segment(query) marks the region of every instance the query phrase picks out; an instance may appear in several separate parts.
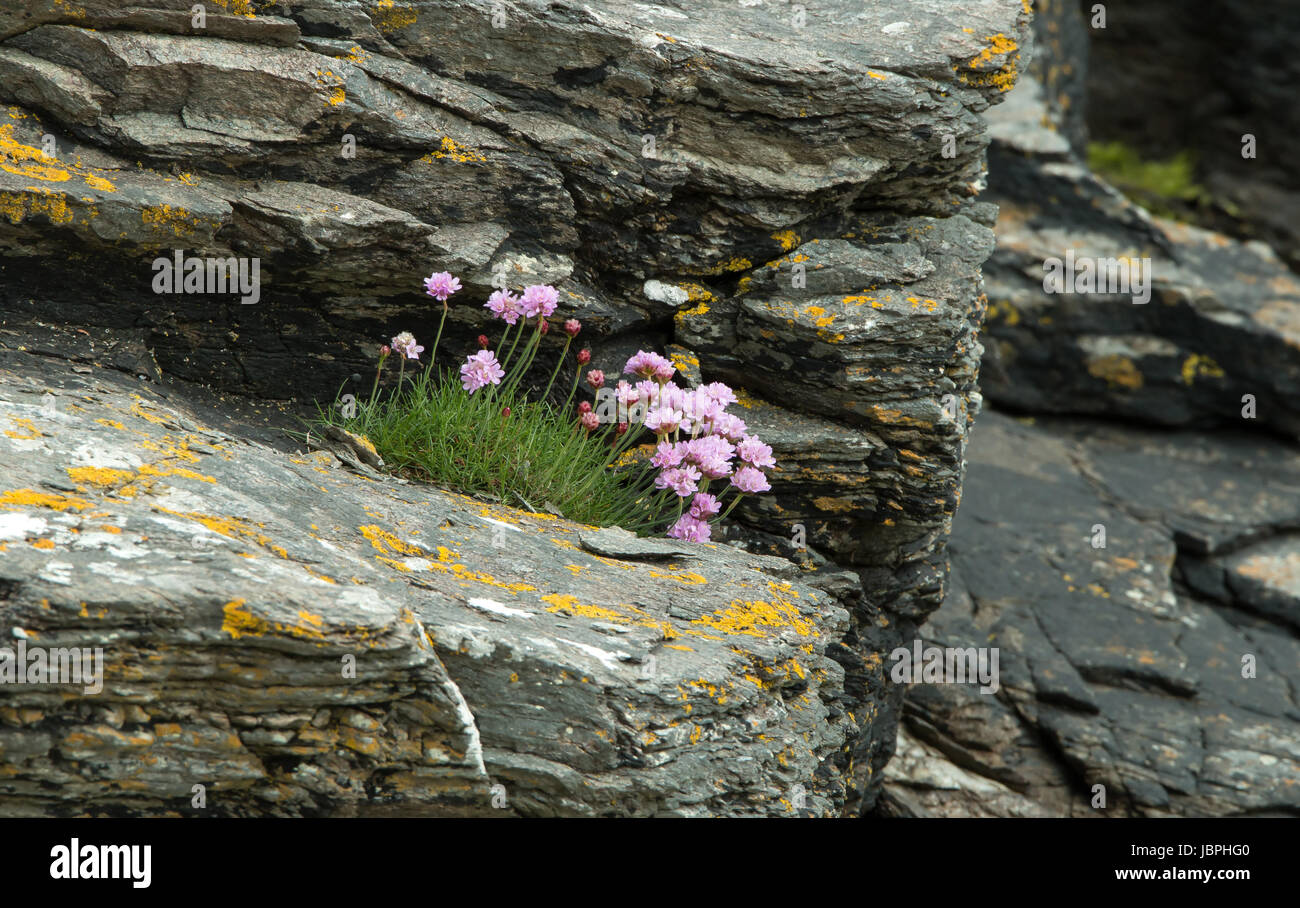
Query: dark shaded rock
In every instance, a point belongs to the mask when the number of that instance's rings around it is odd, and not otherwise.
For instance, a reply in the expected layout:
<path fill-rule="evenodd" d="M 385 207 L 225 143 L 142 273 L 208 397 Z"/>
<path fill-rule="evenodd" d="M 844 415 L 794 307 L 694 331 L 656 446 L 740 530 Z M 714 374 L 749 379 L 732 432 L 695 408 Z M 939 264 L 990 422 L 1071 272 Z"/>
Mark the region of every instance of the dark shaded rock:
<path fill-rule="evenodd" d="M 1051 87 L 1028 78 L 1011 94 L 1007 106 L 991 110 L 990 199 L 998 204 L 997 249 L 985 267 L 989 304 L 985 334 L 984 392 L 997 404 L 1018 411 L 1105 415 L 1169 425 L 1260 424 L 1292 435 L 1300 433 L 1300 358 L 1300 283 L 1268 247 L 1153 217 L 1090 173 L 1074 154 L 1079 143 L 1069 139 L 1071 127 L 1051 105 Z M 1110 269 L 1115 262 L 1145 262 L 1141 275 L 1149 295 L 1120 284 L 1090 287 L 1071 282 L 1061 293 L 1045 291 L 1046 261 L 1068 259 Z M 1072 56 L 1067 60 L 1046 60 L 1040 74 L 1084 63 Z"/>
<path fill-rule="evenodd" d="M 1185 5 L 1171 0 L 1134 0 L 1112 11 L 1106 29 L 1091 29 L 1091 65 L 1087 68 L 1088 127 L 1098 140 L 1120 140 L 1140 150 L 1148 159 L 1164 159 L 1186 151 L 1196 155 L 1198 176 L 1215 203 L 1195 214 L 1215 229 L 1245 239 L 1259 239 L 1273 248 L 1294 268 L 1300 267 L 1300 228 L 1293 213 L 1300 204 L 1300 176 L 1290 144 L 1300 127 L 1291 87 L 1300 82 L 1300 8 L 1286 0 L 1271 0 L 1243 5 L 1224 0 L 1207 0 L 1190 16 Z M 1243 137 L 1255 136 L 1257 153 L 1253 158 L 1242 157 Z M 1050 65 L 1060 67 L 1079 58 L 1055 56 Z"/>
<path fill-rule="evenodd" d="M 1292 627 L 1251 617 L 1264 593 L 1251 589 L 1235 601 L 1250 612 L 1224 608 L 1187 594 L 1179 582 L 1180 568 L 1201 551 L 1202 538 L 1182 530 L 1185 509 L 1216 514 L 1215 524 L 1264 533 L 1296 500 L 1285 479 L 1300 455 L 1284 442 L 1227 438 L 1215 452 L 1196 433 L 1143 433 L 1080 422 L 1012 419 L 988 410 L 972 434 L 965 496 L 951 540 L 953 579 L 945 604 L 920 631 L 929 646 L 995 646 L 1000 650 L 1001 690 L 993 697 L 972 686 L 921 684 L 910 687 L 905 720 L 913 756 L 886 768 L 887 790 L 899 788 L 899 799 L 939 815 L 1149 815 L 1210 816 L 1253 813 L 1300 814 L 1294 781 L 1300 768 L 1300 706 L 1294 698 L 1300 671 L 1300 644 Z M 1227 562 L 1253 565 L 1262 582 L 1285 586 L 1285 580 L 1246 558 L 1252 546 Z M 1285 563 L 1287 538 L 1258 543 L 1261 553 Z M 1258 457 L 1245 469 L 1227 466 L 1244 449 Z M 1213 491 L 1234 481 L 1236 511 L 1226 495 L 1216 503 Z M 1091 806 L 1097 784 L 1106 786 L 1106 810 Z M 1138 482 L 1136 452 L 1141 450 L 1147 487 Z"/>

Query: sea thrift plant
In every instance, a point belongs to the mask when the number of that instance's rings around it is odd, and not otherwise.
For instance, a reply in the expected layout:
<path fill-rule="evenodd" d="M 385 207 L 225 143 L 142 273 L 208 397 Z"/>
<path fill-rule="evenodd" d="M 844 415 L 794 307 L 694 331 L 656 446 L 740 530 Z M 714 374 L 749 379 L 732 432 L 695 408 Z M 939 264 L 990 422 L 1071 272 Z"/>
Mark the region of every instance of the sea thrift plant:
<path fill-rule="evenodd" d="M 482 306 L 501 333 L 494 345 L 492 329 L 476 336 L 477 351 L 466 355 L 457 371 L 436 364 L 451 298 L 463 289 L 459 279 L 445 271 L 424 278 L 425 292 L 440 304 L 441 314 L 429 355 L 411 331 L 400 331 L 381 347 L 369 400 L 352 408 L 321 408 L 320 420 L 368 437 L 385 460 L 401 472 L 537 510 L 544 508 L 583 522 L 625 526 L 639 533 L 663 533 L 684 541 L 705 542 L 744 497 L 771 490 L 768 473 L 776 464 L 771 447 L 749 431 L 743 419 L 726 409 L 738 401 L 732 389 L 719 381 L 688 389 L 675 384 L 673 361 L 653 351 L 638 350 L 623 366 L 628 379 L 616 381 L 602 369 L 591 369 L 592 351 L 572 348 L 583 327 L 578 319 L 556 316 L 560 293 L 546 283 L 495 291 Z M 563 403 L 555 385 L 566 361 L 577 367 Z M 543 362 L 556 358 L 544 384 L 531 374 L 540 354 Z M 597 406 L 573 398 L 583 384 L 596 394 Z M 385 366 L 396 356 L 396 376 Z"/>

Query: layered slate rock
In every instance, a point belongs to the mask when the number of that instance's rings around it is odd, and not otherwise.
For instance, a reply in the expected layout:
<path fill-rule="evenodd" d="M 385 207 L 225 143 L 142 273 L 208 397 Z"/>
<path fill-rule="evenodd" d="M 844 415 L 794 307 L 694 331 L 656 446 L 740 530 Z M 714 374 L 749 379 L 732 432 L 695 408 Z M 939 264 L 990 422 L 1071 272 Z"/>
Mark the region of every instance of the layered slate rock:
<path fill-rule="evenodd" d="M 263 442 L 240 429 L 257 414 L 235 412 L 215 397 L 190 403 L 190 390 L 173 382 L 168 397 L 115 371 L 7 351 L 0 369 L 0 454 L 6 467 L 0 498 L 0 611 L 8 647 L 103 649 L 102 686 L 6 682 L 0 712 L 1 800 L 8 815 L 156 814 L 279 815 L 835 815 L 843 812 L 847 785 L 834 760 L 853 734 L 872 739 L 871 713 L 828 651 L 842 646 L 849 616 L 833 595 L 804 581 L 793 563 L 721 545 L 646 540 L 352 469 L 328 449 L 296 454 L 263 418 Z M 206 807 L 193 807 L 195 785 L 204 786 Z"/>
<path fill-rule="evenodd" d="M 845 781 L 848 813 L 870 808 L 892 745 L 900 693 L 883 676 L 879 654 L 941 602 L 945 542 L 959 493 L 966 418 L 978 409 L 976 328 L 985 308 L 979 266 L 992 247 L 992 207 L 972 201 L 984 186 L 985 111 L 1005 96 L 1031 55 L 1028 3 L 1010 0 L 977 5 L 941 0 L 866 5 L 840 0 L 807 8 L 715 0 L 650 4 L 424 0 L 348 3 L 314 0 L 226 3 L 196 32 L 181 0 L 142 0 L 130 7 L 90 0 L 69 7 L 36 1 L 0 19 L 0 100 L 12 104 L 0 127 L 7 167 L 0 169 L 0 312 L 19 335 L 48 341 L 49 323 L 75 324 L 118 351 L 117 363 L 137 375 L 168 374 L 274 398 L 330 396 L 352 374 L 370 372 L 375 346 L 402 328 L 432 337 L 438 313 L 419 292 L 419 276 L 447 268 L 463 278 L 444 338 L 467 347 L 485 325 L 481 304 L 496 281 L 558 283 L 562 317 L 581 317 L 595 365 L 615 374 L 633 349 L 673 344 L 698 381 L 727 380 L 747 388 L 742 415 L 772 439 L 782 463 L 770 502 L 740 512 L 753 550 L 794 556 L 852 612 L 843 643 L 831 648 L 859 705 L 827 773 Z M 191 255 L 260 257 L 261 301 L 243 307 L 229 295 L 154 295 L 150 262 L 179 248 Z M 96 294 L 68 284 L 68 268 L 95 275 Z M 45 135 L 56 138 L 57 161 L 39 156 Z"/>
<path fill-rule="evenodd" d="M 1018 411 L 1102 415 L 1175 426 L 1241 425 L 1245 419 L 1294 435 L 1300 432 L 1300 282 L 1270 247 L 1154 217 L 1093 175 L 1081 161 L 1082 126 L 1073 112 L 1083 99 L 1080 77 L 1087 63 L 1079 17 L 1054 3 L 1038 28 L 1050 38 L 1037 46 L 1045 54 L 1009 97 L 1009 104 L 989 111 L 991 133 L 989 199 L 998 205 L 997 250 L 985 267 L 989 304 L 983 389 L 996 404 Z M 1141 304 L 1127 287 L 1117 293 L 1095 279 L 1093 286 L 1070 284 L 1063 293 L 1045 290 L 1046 261 L 1066 262 L 1067 257 L 1081 264 L 1087 259 L 1105 270 L 1143 261 L 1150 301 Z"/>
<path fill-rule="evenodd" d="M 952 538 L 953 578 L 944 606 L 922 630 L 927 645 L 999 648 L 1001 690 L 990 696 L 969 685 L 917 684 L 909 689 L 905 722 L 916 757 L 892 763 L 886 770 L 887 808 L 894 813 L 949 815 L 1080 815 L 1207 816 L 1300 813 L 1300 704 L 1295 700 L 1300 660 L 1294 613 L 1278 607 L 1288 583 L 1294 603 L 1295 525 L 1300 454 L 1292 444 L 1243 433 L 1162 433 L 1063 420 L 1015 420 L 989 410 L 973 431 L 965 499 Z M 1098 785 L 1105 786 L 1105 808 L 1094 805 Z"/>

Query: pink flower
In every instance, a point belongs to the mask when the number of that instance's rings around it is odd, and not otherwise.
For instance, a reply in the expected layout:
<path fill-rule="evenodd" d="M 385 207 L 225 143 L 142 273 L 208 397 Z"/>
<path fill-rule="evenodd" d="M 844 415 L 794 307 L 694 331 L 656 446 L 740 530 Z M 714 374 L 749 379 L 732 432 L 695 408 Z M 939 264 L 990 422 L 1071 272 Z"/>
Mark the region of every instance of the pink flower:
<path fill-rule="evenodd" d="M 662 489 L 671 489 L 680 497 L 689 497 L 697 491 L 697 485 L 701 475 L 698 470 L 690 466 L 685 466 L 662 471 L 655 479 L 655 487 Z"/>
<path fill-rule="evenodd" d="M 774 466 L 776 462 L 772 456 L 772 448 L 768 445 L 763 443 L 757 436 L 745 435 L 737 445 L 736 450 L 740 458 L 751 466 L 761 468 L 769 468 Z"/>
<path fill-rule="evenodd" d="M 658 444 L 655 455 L 651 458 L 651 464 L 658 469 L 675 467 L 681 464 L 684 456 L 684 443 L 674 444 L 665 440 Z"/>
<path fill-rule="evenodd" d="M 675 368 L 669 360 L 655 352 L 639 351 L 630 358 L 625 366 L 624 373 L 637 375 L 644 379 L 653 379 L 660 383 L 666 382 L 672 378 Z"/>
<path fill-rule="evenodd" d="M 460 371 L 463 388 L 472 395 L 479 389 L 489 384 L 498 385 L 505 374 L 493 351 L 483 350 L 467 358 Z"/>
<path fill-rule="evenodd" d="M 720 405 L 706 394 L 698 391 L 681 393 L 681 408 L 684 418 L 682 424 L 683 431 L 692 432 L 701 431 L 717 417 L 721 415 L 722 409 Z"/>
<path fill-rule="evenodd" d="M 635 385 L 640 400 L 648 405 L 659 405 L 661 402 L 661 387 L 652 381 L 644 380 Z"/>
<path fill-rule="evenodd" d="M 427 294 L 445 303 L 449 296 L 461 289 L 461 282 L 447 271 L 433 274 L 424 280 Z"/>
<path fill-rule="evenodd" d="M 715 419 L 710 427 L 714 433 L 734 443 L 740 441 L 745 434 L 747 427 L 745 422 L 735 415 L 723 412 Z"/>
<path fill-rule="evenodd" d="M 531 285 L 525 289 L 520 299 L 520 313 L 528 318 L 540 315 L 544 317 L 549 316 L 554 312 L 558 301 L 558 291 L 550 285 Z"/>
<path fill-rule="evenodd" d="M 577 407 L 580 415 L 584 415 L 592 411 L 592 405 L 587 401 L 581 401 Z"/>
<path fill-rule="evenodd" d="M 519 299 L 506 290 L 496 290 L 484 305 L 491 311 L 494 316 L 502 319 L 509 325 L 514 325 L 518 320 L 520 313 L 518 307 Z"/>
<path fill-rule="evenodd" d="M 391 347 L 388 345 L 382 345 L 379 349 L 379 353 L 381 361 L 391 355 L 392 351 Z"/>
<path fill-rule="evenodd" d="M 594 389 L 599 389 L 603 387 L 605 382 L 605 377 L 603 371 L 599 370 L 590 370 L 587 374 L 586 379 L 589 385 Z"/>
<path fill-rule="evenodd" d="M 599 417 L 593 412 L 587 412 L 582 415 L 580 422 L 584 429 L 589 433 L 597 429 L 599 425 Z"/>
<path fill-rule="evenodd" d="M 668 406 L 662 405 L 656 407 L 646 414 L 644 424 L 647 429 L 658 435 L 669 433 L 677 430 L 684 416 L 680 410 L 675 410 Z"/>
<path fill-rule="evenodd" d="M 683 514 L 667 533 L 668 537 L 694 542 L 707 542 L 711 537 L 711 528 L 708 523 L 689 514 Z"/>
<path fill-rule="evenodd" d="M 640 401 L 640 392 L 626 381 L 620 380 L 617 385 L 615 391 L 617 400 L 620 405 L 625 408 L 629 408 Z"/>
<path fill-rule="evenodd" d="M 591 359 L 591 350 L 585 348 L 578 353 L 576 358 L 579 365 L 587 365 Z"/>
<path fill-rule="evenodd" d="M 714 382 L 709 384 L 701 386 L 698 390 L 704 393 L 723 407 L 725 407 L 737 401 L 737 397 L 731 388 L 727 385 L 721 382 Z"/>
<path fill-rule="evenodd" d="M 669 381 L 672 379 L 676 369 L 669 361 L 661 364 L 656 365 L 651 375 L 652 379 L 661 384 Z"/>
<path fill-rule="evenodd" d="M 771 486 L 763 472 L 751 466 L 744 466 L 737 470 L 730 480 L 731 484 L 741 492 L 750 493 L 758 493 L 770 490 Z"/>
<path fill-rule="evenodd" d="M 730 462 L 735 450 L 731 444 L 719 436 L 704 436 L 687 442 L 686 462 L 698 466 L 706 479 L 719 479 L 729 475 L 733 470 Z"/>
<path fill-rule="evenodd" d="M 699 520 L 706 520 L 720 512 L 720 505 L 716 497 L 707 493 L 697 493 L 693 499 L 689 511 L 689 515 Z"/>
<path fill-rule="evenodd" d="M 418 359 L 419 353 L 423 352 L 425 348 L 423 346 L 417 345 L 416 340 L 410 332 L 403 332 L 392 338 L 392 350 L 397 353 L 411 359 Z"/>
<path fill-rule="evenodd" d="M 564 324 L 564 330 L 569 337 L 576 337 L 581 329 L 581 325 L 579 321 L 575 319 L 567 319 Z"/>

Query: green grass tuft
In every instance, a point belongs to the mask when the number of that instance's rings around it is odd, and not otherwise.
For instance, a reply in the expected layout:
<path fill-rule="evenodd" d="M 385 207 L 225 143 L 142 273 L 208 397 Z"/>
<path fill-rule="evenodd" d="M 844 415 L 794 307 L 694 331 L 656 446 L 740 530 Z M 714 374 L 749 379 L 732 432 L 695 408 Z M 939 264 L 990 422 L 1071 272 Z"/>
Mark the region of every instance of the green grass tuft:
<path fill-rule="evenodd" d="M 467 395 L 454 373 L 433 368 L 420 370 L 413 380 L 407 372 L 402 391 L 355 402 L 355 415 L 345 419 L 341 406 L 319 407 L 318 421 L 367 437 L 390 468 L 400 475 L 476 494 L 534 511 L 552 510 L 576 522 L 601 526 L 619 525 L 643 534 L 660 533 L 677 518 L 681 502 L 674 493 L 653 488 L 652 474 L 635 462 L 625 469 L 611 468 L 611 461 L 624 460 L 637 426 L 616 441 L 612 425 L 589 434 L 547 400 L 531 401 L 506 384 Z"/>

